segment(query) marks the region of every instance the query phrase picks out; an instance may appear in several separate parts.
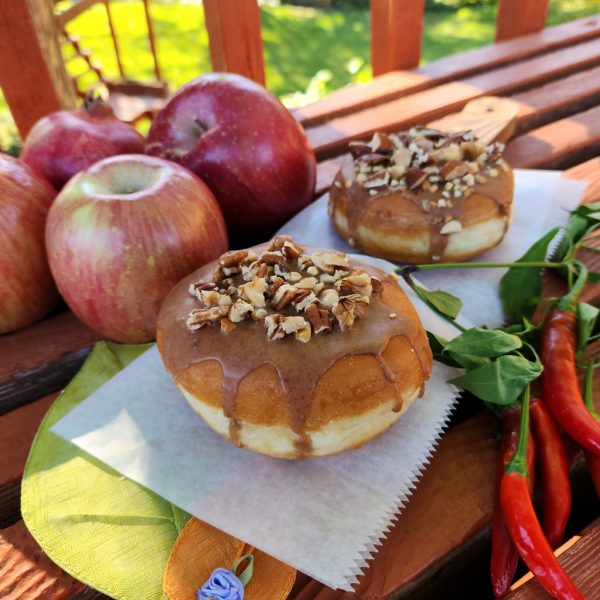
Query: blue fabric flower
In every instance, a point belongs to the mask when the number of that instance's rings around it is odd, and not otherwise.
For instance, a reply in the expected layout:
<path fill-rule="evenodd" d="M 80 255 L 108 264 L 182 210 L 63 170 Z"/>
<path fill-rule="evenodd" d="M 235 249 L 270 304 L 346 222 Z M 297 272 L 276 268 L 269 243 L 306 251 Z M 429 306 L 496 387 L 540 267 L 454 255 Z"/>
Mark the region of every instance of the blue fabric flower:
<path fill-rule="evenodd" d="M 230 571 L 224 568 L 218 568 L 214 570 L 209 579 L 197 592 L 197 600 L 243 600 L 244 596 L 244 587 L 239 578 Z"/>

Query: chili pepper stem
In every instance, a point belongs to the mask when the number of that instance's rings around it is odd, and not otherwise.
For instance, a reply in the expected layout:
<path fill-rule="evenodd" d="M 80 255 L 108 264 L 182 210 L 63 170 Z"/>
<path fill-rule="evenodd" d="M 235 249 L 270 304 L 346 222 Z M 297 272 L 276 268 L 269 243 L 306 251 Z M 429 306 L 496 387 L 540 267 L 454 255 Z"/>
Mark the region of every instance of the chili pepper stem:
<path fill-rule="evenodd" d="M 587 364 L 586 370 L 584 386 L 584 401 L 591 414 L 597 419 L 595 420 L 600 420 L 600 414 L 597 413 L 593 402 L 593 379 L 594 369 L 596 365 L 592 362 Z"/>
<path fill-rule="evenodd" d="M 505 468 L 505 473 L 516 472 L 526 477 L 529 477 L 526 454 L 529 434 L 529 423 L 530 391 L 530 386 L 528 383 L 523 392 L 520 424 L 519 433 L 519 439 L 517 449 L 512 459 Z"/>

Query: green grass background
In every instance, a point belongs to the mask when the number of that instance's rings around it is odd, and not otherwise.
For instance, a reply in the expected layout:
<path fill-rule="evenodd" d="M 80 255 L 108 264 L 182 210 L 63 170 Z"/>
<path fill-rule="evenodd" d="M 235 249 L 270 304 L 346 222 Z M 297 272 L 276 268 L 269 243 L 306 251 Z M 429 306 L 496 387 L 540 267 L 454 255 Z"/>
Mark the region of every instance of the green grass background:
<path fill-rule="evenodd" d="M 341 0 L 336 9 L 317 9 L 286 5 L 265 5 L 261 6 L 262 26 L 268 87 L 289 106 L 298 106 L 315 100 L 327 93 L 352 81 L 368 81 L 371 77 L 369 54 L 370 26 L 368 9 L 352 8 L 353 2 Z M 202 7 L 199 3 L 170 0 L 152 0 L 151 9 L 157 34 L 159 59 L 164 76 L 173 90 L 191 79 L 211 69 Z M 491 1 L 468 4 L 468 0 L 430 0 L 426 11 L 422 55 L 422 63 L 493 42 L 496 5 Z M 123 0 L 112 5 L 127 76 L 132 79 L 151 80 L 153 72 L 146 31 L 145 19 L 141 2 Z M 93 59 L 110 78 L 117 77 L 118 73 L 104 7 L 98 4 L 68 24 L 69 31 L 81 38 L 82 46 L 91 51 Z M 550 0 L 548 25 L 554 24 L 600 12 L 600 0 Z M 7 148 L 11 143 L 11 118 L 4 101 L 0 97 L 0 147 Z M 86 63 L 81 59 L 67 60 L 74 55 L 66 49 L 67 69 L 74 75 L 86 72 Z M 96 78 L 90 74 L 82 77 L 81 82 L 85 87 L 95 84 Z"/>

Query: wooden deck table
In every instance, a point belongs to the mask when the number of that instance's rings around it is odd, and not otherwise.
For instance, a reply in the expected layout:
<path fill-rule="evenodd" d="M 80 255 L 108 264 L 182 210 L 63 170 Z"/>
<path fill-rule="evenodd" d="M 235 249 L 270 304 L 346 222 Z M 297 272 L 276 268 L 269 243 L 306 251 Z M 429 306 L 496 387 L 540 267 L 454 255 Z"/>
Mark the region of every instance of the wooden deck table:
<path fill-rule="evenodd" d="M 589 181 L 584 202 L 600 199 L 600 16 L 569 23 L 405 71 L 392 71 L 366 84 L 343 88 L 318 103 L 296 111 L 296 117 L 303 125 L 319 159 L 317 195 L 327 190 L 352 138 L 368 137 L 374 130 L 393 130 L 419 124 L 442 126 L 469 101 L 483 95 L 505 95 L 518 103 L 517 132 L 506 148 L 507 161 L 514 167 L 562 169 L 565 177 Z M 335 600 L 397 598 L 491 598 L 488 570 L 489 556 L 489 526 L 492 507 L 496 449 L 492 418 L 472 407 L 459 410 L 411 500 L 382 545 L 375 566 L 363 576 L 355 594 L 334 592 L 300 574 L 291 597 L 297 600 Z M 28 534 L 19 515 L 19 484 L 28 449 L 40 421 L 56 394 L 77 371 L 98 336 L 63 308 L 42 322 L 18 333 L 0 336 L 0 599 L 90 599 L 104 596 L 77 582 L 52 564 Z M 572 451 L 572 476 L 575 502 L 562 559 L 589 600 L 600 599 L 600 572 L 596 566 L 600 548 L 600 509 L 580 452 Z M 547 597 L 535 581 L 525 579 L 509 597 L 521 600 Z M 596 285 L 587 289 L 586 300 L 600 305 L 600 288 Z M 591 254 L 585 258 L 596 269 L 600 268 L 600 255 Z"/>

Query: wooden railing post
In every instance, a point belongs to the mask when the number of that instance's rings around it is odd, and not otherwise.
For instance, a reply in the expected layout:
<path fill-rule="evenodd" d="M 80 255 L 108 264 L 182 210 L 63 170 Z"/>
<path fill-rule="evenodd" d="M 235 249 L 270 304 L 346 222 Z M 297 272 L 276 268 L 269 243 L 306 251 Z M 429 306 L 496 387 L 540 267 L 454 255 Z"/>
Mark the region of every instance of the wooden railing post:
<path fill-rule="evenodd" d="M 370 0 L 371 12 L 371 60 L 373 77 L 393 70 L 408 69 L 418 66 L 420 58 L 425 4 L 425 0 Z"/>
<path fill-rule="evenodd" d="M 530 33 L 535 33 L 544 29 L 548 5 L 548 0 L 499 0 L 498 10 L 496 24 L 496 33 L 495 40 L 498 41 L 506 40 Z"/>
<path fill-rule="evenodd" d="M 76 97 L 74 87 L 66 72 L 59 47 L 57 25 L 52 8 L 53 3 L 49 0 L 0 0 L 0 84 L 20 134 L 23 138 L 36 120 L 50 112 L 64 108 L 71 108 L 75 105 Z"/>
<path fill-rule="evenodd" d="M 256 0 L 203 0 L 205 21 L 209 39 L 210 52 L 213 69 L 217 71 L 234 72 L 245 76 L 263 85 L 265 84 L 265 76 L 261 30 L 260 11 Z"/>

